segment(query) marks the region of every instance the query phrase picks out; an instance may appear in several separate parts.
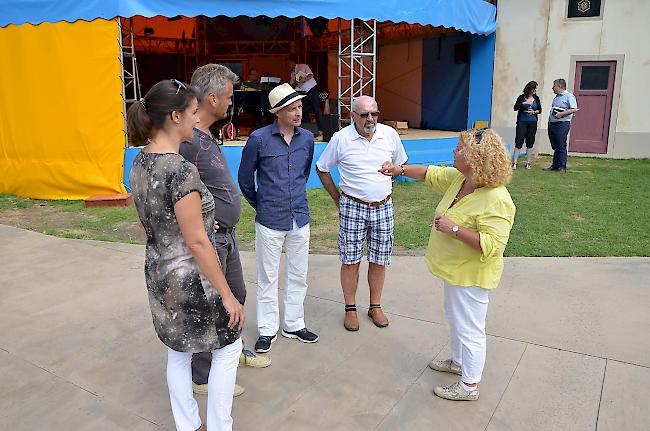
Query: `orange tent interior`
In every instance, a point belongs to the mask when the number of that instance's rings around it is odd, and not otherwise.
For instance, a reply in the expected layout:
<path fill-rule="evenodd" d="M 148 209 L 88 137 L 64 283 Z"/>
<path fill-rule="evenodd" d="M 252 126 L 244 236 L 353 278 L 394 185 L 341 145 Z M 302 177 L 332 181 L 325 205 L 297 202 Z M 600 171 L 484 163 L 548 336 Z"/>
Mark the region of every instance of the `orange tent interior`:
<path fill-rule="evenodd" d="M 251 71 L 259 76 L 276 76 L 287 82 L 290 73 L 286 66 L 286 59 L 307 63 L 312 69 L 319 84 L 319 90 L 329 92 L 329 104 L 332 111 L 336 110 L 335 100 L 337 96 L 337 57 L 339 24 L 343 32 L 350 29 L 350 21 L 324 18 L 310 20 L 300 17 L 296 18 L 240 17 L 236 18 L 220 17 L 209 18 L 201 16 L 192 18 L 181 16 L 169 18 L 160 16 L 151 18 L 136 16 L 133 20 L 134 45 L 138 63 L 140 85 L 143 94 L 158 80 L 175 77 L 189 81 L 194 68 L 210 62 L 217 62 L 228 66 L 244 80 L 248 79 Z M 419 123 L 420 90 L 421 80 L 417 73 L 421 68 L 421 59 L 416 58 L 418 49 L 413 47 L 414 42 L 425 37 L 456 31 L 452 29 L 414 24 L 384 22 L 377 25 L 377 40 L 379 46 L 377 96 L 379 102 L 394 107 L 394 114 L 381 107 L 386 116 L 407 121 L 417 127 Z M 390 52 L 390 58 L 398 61 L 381 61 L 381 51 Z M 128 28 L 128 20 L 123 21 L 123 32 Z M 401 114 L 404 118 L 394 117 Z"/>

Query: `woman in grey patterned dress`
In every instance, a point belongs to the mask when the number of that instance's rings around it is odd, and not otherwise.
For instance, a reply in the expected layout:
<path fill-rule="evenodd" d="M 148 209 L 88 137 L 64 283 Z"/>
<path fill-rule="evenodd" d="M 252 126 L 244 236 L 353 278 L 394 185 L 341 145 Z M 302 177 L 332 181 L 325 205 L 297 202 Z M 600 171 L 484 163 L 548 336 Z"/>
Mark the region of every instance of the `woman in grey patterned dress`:
<path fill-rule="evenodd" d="M 197 120 L 197 101 L 192 88 L 177 80 L 165 80 L 154 85 L 144 98 L 130 107 L 127 115 L 130 142 L 135 145 L 146 145 L 134 161 L 130 179 L 137 213 L 147 237 L 145 268 L 145 276 L 154 326 L 159 338 L 168 348 L 167 379 L 173 415 L 178 431 L 204 430 L 193 395 L 190 366 L 192 353 L 212 351 L 212 361 L 208 384 L 207 423 L 210 431 L 232 430 L 231 406 L 237 366 L 242 347 L 240 335 L 244 322 L 244 309 L 231 292 L 222 272 L 210 238 L 214 221 L 214 203 L 212 195 L 201 181 L 196 167 L 178 154 L 180 142 L 191 139 Z"/>

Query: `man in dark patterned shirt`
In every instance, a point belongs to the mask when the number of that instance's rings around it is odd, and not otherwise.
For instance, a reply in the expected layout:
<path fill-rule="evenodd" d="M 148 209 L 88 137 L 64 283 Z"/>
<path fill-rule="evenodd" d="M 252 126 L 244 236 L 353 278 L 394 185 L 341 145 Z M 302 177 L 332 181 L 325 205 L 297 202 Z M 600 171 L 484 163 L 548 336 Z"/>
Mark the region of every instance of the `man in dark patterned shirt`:
<path fill-rule="evenodd" d="M 239 80 L 234 73 L 224 66 L 216 64 L 207 64 L 197 69 L 192 76 L 191 85 L 197 90 L 199 122 L 195 128 L 192 141 L 181 143 L 180 154 L 197 167 L 202 181 L 214 197 L 215 207 L 215 227 L 213 242 L 226 279 L 235 297 L 243 304 L 246 296 L 246 290 L 235 231 L 235 227 L 240 218 L 241 208 L 241 200 L 228 166 L 228 161 L 209 129 L 214 123 L 227 117 L 227 110 L 232 104 L 233 86 Z M 192 374 L 195 393 L 207 393 L 207 382 L 211 361 L 211 352 L 193 354 L 192 363 Z M 240 357 L 240 364 L 258 367 L 267 367 L 271 362 L 268 357 L 258 356 L 245 348 Z M 235 384 L 235 396 L 240 395 L 245 389 Z"/>

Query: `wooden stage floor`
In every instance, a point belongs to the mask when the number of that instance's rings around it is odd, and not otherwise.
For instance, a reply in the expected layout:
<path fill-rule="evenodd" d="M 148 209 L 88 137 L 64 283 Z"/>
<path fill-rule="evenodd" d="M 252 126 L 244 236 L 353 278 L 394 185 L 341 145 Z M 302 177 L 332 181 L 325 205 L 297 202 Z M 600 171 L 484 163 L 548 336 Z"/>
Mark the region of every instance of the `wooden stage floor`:
<path fill-rule="evenodd" d="M 438 130 L 428 130 L 409 128 L 407 133 L 399 136 L 403 140 L 421 140 L 428 139 L 451 138 L 459 136 L 459 132 L 454 132 Z M 243 136 L 234 140 L 226 140 L 223 145 L 230 146 L 243 146 L 249 136 Z M 321 142 L 319 139 L 317 142 Z"/>

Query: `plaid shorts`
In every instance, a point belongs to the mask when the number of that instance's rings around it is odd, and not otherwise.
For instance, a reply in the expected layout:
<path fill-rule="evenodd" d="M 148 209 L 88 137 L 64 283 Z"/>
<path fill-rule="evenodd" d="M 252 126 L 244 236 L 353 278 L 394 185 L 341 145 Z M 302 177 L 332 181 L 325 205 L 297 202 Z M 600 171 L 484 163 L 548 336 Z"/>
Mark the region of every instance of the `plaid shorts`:
<path fill-rule="evenodd" d="M 368 254 L 368 262 L 387 267 L 390 263 L 393 243 L 394 215 L 394 208 L 391 200 L 380 206 L 372 207 L 358 203 L 341 194 L 339 209 L 340 228 L 338 240 L 340 259 L 343 264 L 355 264 L 361 262 L 364 244 L 367 240 Z"/>

